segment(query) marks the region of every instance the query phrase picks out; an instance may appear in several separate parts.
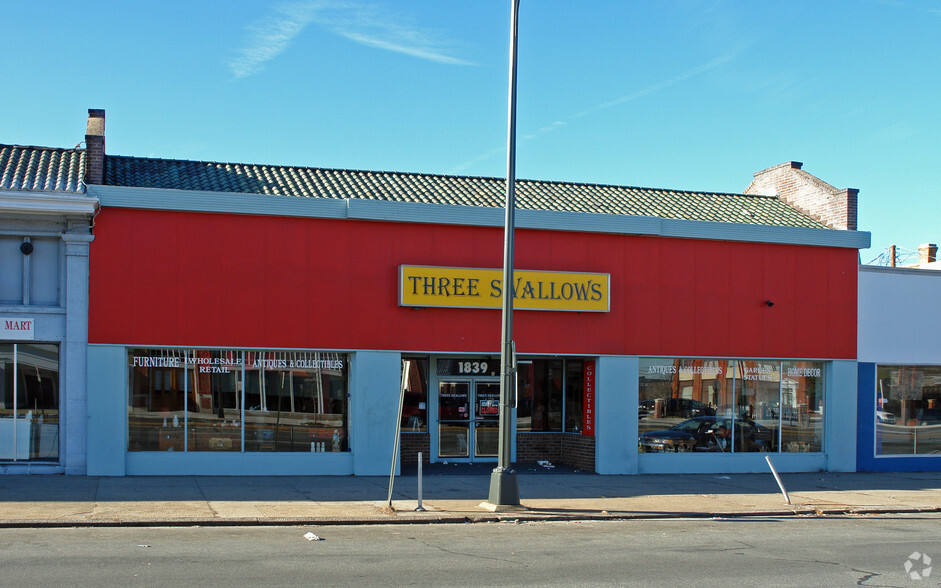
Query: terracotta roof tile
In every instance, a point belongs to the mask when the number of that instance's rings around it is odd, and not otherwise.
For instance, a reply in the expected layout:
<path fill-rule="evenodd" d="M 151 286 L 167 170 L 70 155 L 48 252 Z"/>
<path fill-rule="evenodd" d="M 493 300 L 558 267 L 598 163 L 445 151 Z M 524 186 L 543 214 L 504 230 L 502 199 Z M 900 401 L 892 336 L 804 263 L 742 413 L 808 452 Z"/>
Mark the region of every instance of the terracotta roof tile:
<path fill-rule="evenodd" d="M 15 190 L 48 192 L 85 193 L 83 180 L 85 170 L 84 149 L 64 149 L 10 145 L 0 145 L 0 190 Z"/>

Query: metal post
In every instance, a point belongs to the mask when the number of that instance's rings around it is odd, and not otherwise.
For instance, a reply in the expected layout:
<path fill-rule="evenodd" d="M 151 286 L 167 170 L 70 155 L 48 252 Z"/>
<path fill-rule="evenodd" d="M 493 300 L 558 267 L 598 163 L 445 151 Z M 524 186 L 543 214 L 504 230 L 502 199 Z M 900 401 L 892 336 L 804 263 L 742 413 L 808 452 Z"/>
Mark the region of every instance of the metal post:
<path fill-rule="evenodd" d="M 770 459 L 770 456 L 766 456 L 766 460 L 780 489 L 785 499 L 786 504 L 790 505 L 791 503 L 787 492 L 781 480 Z"/>
<path fill-rule="evenodd" d="M 419 451 L 417 455 L 418 459 L 417 498 L 417 506 L 415 511 L 425 511 L 422 504 L 422 483 L 423 453 Z"/>
<path fill-rule="evenodd" d="M 511 0 L 510 60 L 509 77 L 508 134 L 505 227 L 505 241 L 503 278 L 500 401 L 499 427 L 498 465 L 492 472 L 488 503 L 494 506 L 520 506 L 517 473 L 510 469 L 510 461 L 512 442 L 511 410 L 514 397 L 515 371 L 515 359 L 513 351 L 512 331 L 514 256 L 515 201 L 516 95 L 517 29 L 519 0 Z"/>
<path fill-rule="evenodd" d="M 17 416 L 18 376 L 18 364 L 17 351 L 18 345 L 14 343 L 13 348 L 13 403 L 12 427 L 13 433 L 13 461 L 17 460 L 18 453 L 17 442 L 17 428 L 16 424 Z"/>
<path fill-rule="evenodd" d="M 407 387 L 410 368 L 410 360 L 403 360 L 401 366 L 402 371 L 399 402 L 396 423 L 390 474 L 388 488 L 388 493 L 387 506 L 392 507 L 392 499 L 396 466 L 398 461 L 399 448 L 401 432 L 401 422 L 403 413 L 405 392 Z M 419 460 L 419 467 L 421 465 Z"/>

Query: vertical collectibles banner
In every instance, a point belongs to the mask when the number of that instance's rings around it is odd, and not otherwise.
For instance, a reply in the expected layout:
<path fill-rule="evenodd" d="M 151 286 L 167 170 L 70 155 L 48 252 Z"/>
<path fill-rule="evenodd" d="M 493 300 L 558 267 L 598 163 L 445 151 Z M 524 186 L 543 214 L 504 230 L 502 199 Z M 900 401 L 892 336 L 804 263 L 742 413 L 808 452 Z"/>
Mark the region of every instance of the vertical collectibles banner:
<path fill-rule="evenodd" d="M 594 436 L 594 413 L 595 367 L 595 360 L 586 360 L 584 363 L 583 388 L 583 404 L 584 420 L 582 434 L 586 436 Z"/>
<path fill-rule="evenodd" d="M 401 265 L 399 273 L 399 306 L 469 308 L 501 308 L 503 291 L 503 270 Z M 513 288 L 515 309 L 532 310 L 589 312 L 610 312 L 610 274 L 573 272 L 550 272 L 526 270 L 515 270 Z"/>

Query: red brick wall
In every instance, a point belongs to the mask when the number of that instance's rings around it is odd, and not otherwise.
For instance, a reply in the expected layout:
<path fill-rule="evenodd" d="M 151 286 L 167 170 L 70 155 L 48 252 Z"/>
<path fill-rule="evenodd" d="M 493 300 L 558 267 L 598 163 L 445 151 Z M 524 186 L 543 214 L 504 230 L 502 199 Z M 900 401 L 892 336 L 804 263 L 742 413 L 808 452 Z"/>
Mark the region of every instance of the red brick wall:
<path fill-rule="evenodd" d="M 517 464 L 532 464 L 544 460 L 556 465 L 563 465 L 585 471 L 593 472 L 595 467 L 595 446 L 594 437 L 568 433 L 539 433 L 519 432 L 517 436 Z M 417 465 L 417 452 L 423 452 L 423 464 L 428 464 L 430 457 L 430 435 L 426 432 L 402 432 L 400 446 L 401 466 Z"/>
<path fill-rule="evenodd" d="M 801 169 L 802 163 L 791 161 L 755 173 L 753 182 L 745 189 L 744 194 L 758 194 L 776 196 L 789 205 L 814 217 L 831 228 L 845 230 L 857 230 L 857 212 L 858 190 L 850 188 L 838 189 Z"/>
<path fill-rule="evenodd" d="M 566 434 L 562 436 L 561 449 L 561 462 L 565 465 L 584 471 L 595 472 L 595 437 L 575 434 Z"/>
<path fill-rule="evenodd" d="M 531 464 L 544 459 L 554 464 L 561 464 L 561 439 L 562 433 L 539 433 L 519 432 L 517 435 L 516 462 L 522 464 Z"/>
<path fill-rule="evenodd" d="M 84 180 L 86 184 L 97 185 L 103 184 L 105 148 L 105 111 L 98 109 L 88 109 L 89 116 L 85 138 L 86 146 L 86 167 Z"/>
<path fill-rule="evenodd" d="M 426 432 L 402 432 L 400 438 L 400 451 L 401 465 L 418 465 L 417 454 L 422 453 L 422 460 L 424 464 L 428 464 L 430 457 L 430 435 Z"/>
<path fill-rule="evenodd" d="M 595 446 L 594 437 L 577 434 L 565 433 L 517 433 L 517 457 L 516 462 L 520 464 L 531 464 L 544 459 L 555 465 L 562 465 L 581 470 L 593 472 L 595 468 Z"/>

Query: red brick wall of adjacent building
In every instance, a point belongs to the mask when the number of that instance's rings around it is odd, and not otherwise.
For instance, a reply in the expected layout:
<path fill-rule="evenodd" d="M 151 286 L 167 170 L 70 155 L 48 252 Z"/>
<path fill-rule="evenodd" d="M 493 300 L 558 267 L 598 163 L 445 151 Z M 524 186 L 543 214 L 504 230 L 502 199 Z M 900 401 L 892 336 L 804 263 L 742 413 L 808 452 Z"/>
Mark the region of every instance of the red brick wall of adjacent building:
<path fill-rule="evenodd" d="M 792 206 L 810 215 L 831 228 L 843 230 L 857 230 L 857 210 L 858 190 L 851 188 L 838 189 L 803 170 L 801 162 L 790 161 L 755 173 L 753 180 L 743 193 L 775 196 Z"/>

